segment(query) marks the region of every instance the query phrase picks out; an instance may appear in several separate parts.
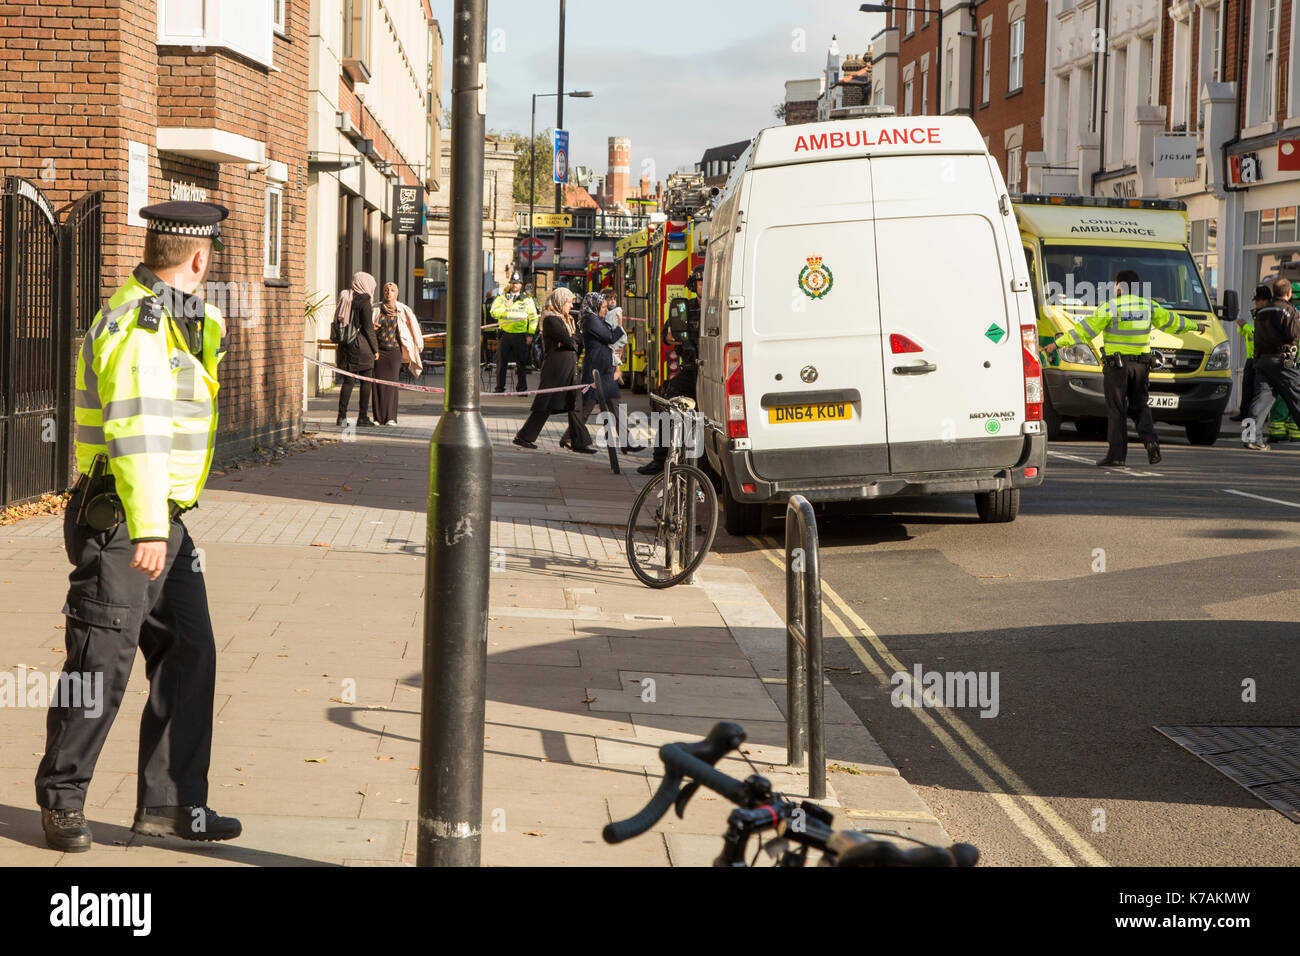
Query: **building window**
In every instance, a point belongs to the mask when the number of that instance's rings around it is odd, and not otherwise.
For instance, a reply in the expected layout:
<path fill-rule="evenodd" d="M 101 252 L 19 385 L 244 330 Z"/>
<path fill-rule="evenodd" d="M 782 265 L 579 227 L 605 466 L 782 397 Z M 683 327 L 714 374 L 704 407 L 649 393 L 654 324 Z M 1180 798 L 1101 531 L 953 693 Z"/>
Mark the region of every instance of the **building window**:
<path fill-rule="evenodd" d="M 282 192 L 279 186 L 267 187 L 265 205 L 264 266 L 264 277 L 268 279 L 281 279 L 281 252 Z"/>
<path fill-rule="evenodd" d="M 905 23 L 905 33 L 909 35 L 915 31 L 915 14 L 914 9 L 909 7 L 906 12 Z"/>
<path fill-rule="evenodd" d="M 1008 192 L 1018 192 L 1020 184 L 1021 146 L 1008 148 L 1006 155 L 1007 177 Z"/>
<path fill-rule="evenodd" d="M 904 91 L 902 107 L 902 115 L 912 115 L 913 111 L 913 80 L 909 77 L 904 84 Z"/>
<path fill-rule="evenodd" d="M 1009 92 L 1023 88 L 1024 31 L 1026 25 L 1023 17 L 1012 22 L 1010 29 L 1010 53 Z"/>
<path fill-rule="evenodd" d="M 924 68 L 921 73 L 921 89 L 919 115 L 926 115 L 928 108 L 928 68 Z"/>
<path fill-rule="evenodd" d="M 1276 111 L 1276 95 L 1277 65 L 1276 47 L 1277 33 L 1277 0 L 1267 0 L 1264 20 L 1265 39 L 1263 48 L 1264 62 L 1264 78 L 1262 87 L 1263 97 L 1263 120 L 1270 121 Z"/>
<path fill-rule="evenodd" d="M 281 35 L 287 34 L 286 14 L 287 15 L 286 7 L 289 0 L 272 0 L 272 13 L 273 17 L 272 21 L 274 30 Z"/>
<path fill-rule="evenodd" d="M 343 69 L 354 83 L 369 83 L 371 71 L 369 66 L 371 45 L 370 0 L 343 0 L 342 7 Z"/>
<path fill-rule="evenodd" d="M 944 65 L 945 77 L 945 112 L 953 110 L 953 77 L 954 73 L 953 64 L 953 51 L 950 49 L 945 52 L 945 61 Z"/>
<path fill-rule="evenodd" d="M 194 49 L 215 48 L 228 49 L 268 68 L 272 66 L 274 26 L 272 4 L 263 0 L 170 0 L 158 0 L 158 44 L 164 46 L 186 46 Z"/>
<path fill-rule="evenodd" d="M 984 105 L 989 103 L 990 95 L 991 60 L 991 37 L 986 35 L 983 39 L 983 60 L 982 83 L 982 97 L 981 101 Z"/>

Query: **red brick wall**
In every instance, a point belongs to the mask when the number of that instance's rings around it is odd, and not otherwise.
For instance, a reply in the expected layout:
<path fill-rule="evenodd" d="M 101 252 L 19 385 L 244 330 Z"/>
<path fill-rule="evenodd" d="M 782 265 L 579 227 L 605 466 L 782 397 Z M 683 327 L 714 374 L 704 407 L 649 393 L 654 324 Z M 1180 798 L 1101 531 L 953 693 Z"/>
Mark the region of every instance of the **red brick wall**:
<path fill-rule="evenodd" d="M 66 3 L 45 1 L 36 16 L 30 4 L 0 3 L 0 110 L 6 118 L 0 130 L 0 170 L 36 180 L 57 208 L 92 190 L 105 191 L 103 295 L 122 283 L 139 259 L 144 230 L 126 227 L 128 140 L 146 143 L 150 149 L 150 202 L 167 201 L 171 179 L 195 183 L 232 211 L 223 233 L 226 250 L 216 255 L 208 279 L 238 288 L 228 328 L 230 352 L 221 367 L 220 442 L 224 453 L 297 433 L 301 422 L 302 354 L 306 238 L 305 183 L 310 0 L 287 0 L 287 38 L 275 39 L 274 60 L 278 72 L 270 72 L 225 50 L 157 47 L 156 4 L 125 0 L 82 0 Z M 267 143 L 267 159 L 288 164 L 289 178 L 282 191 L 281 275 L 288 286 L 267 286 L 263 279 L 266 177 L 239 164 L 218 165 L 157 151 L 157 126 L 216 127 Z"/>
<path fill-rule="evenodd" d="M 977 32 L 985 17 L 992 16 L 989 98 L 987 106 L 977 103 L 974 118 L 981 133 L 989 138 L 989 151 L 1007 178 L 1005 138 L 1006 130 L 1022 125 L 1020 182 L 1022 189 L 1027 181 L 1027 158 L 1029 153 L 1043 150 L 1042 119 L 1045 101 L 1047 6 L 1042 0 L 1029 0 L 1025 5 L 1025 28 L 1022 85 L 1018 92 L 1009 91 L 1010 39 L 1008 13 L 1010 6 L 1009 0 L 985 0 L 976 4 L 975 19 Z M 974 99 L 981 100 L 983 69 L 983 36 L 976 40 Z M 910 62 L 910 57 L 905 59 L 900 53 L 900 62 Z M 932 71 L 931 86 L 935 85 Z"/>

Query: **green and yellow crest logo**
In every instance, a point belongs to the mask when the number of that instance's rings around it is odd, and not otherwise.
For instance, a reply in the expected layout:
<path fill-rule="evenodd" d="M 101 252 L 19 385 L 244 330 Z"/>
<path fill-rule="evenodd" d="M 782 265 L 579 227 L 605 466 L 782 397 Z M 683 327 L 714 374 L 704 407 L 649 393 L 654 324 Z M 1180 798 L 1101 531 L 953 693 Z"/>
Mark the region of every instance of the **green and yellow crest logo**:
<path fill-rule="evenodd" d="M 820 299 L 827 295 L 833 286 L 833 273 L 824 265 L 820 256 L 806 258 L 806 266 L 802 269 L 798 278 L 799 287 L 809 298 Z"/>

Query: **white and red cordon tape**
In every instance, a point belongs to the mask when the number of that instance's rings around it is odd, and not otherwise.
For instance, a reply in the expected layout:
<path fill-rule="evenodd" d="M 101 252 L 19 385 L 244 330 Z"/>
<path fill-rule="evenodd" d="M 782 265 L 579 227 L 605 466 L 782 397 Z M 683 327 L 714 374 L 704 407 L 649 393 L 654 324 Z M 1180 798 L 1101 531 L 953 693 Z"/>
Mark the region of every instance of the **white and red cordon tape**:
<path fill-rule="evenodd" d="M 304 356 L 305 361 L 333 373 L 376 384 L 406 390 L 427 393 L 445 394 L 446 389 L 430 386 L 411 385 L 387 380 L 382 380 L 346 371 L 332 365 Z M 491 393 L 510 397 L 522 397 L 592 389 L 592 384 L 586 384 L 546 389 L 525 391 L 497 392 Z"/>

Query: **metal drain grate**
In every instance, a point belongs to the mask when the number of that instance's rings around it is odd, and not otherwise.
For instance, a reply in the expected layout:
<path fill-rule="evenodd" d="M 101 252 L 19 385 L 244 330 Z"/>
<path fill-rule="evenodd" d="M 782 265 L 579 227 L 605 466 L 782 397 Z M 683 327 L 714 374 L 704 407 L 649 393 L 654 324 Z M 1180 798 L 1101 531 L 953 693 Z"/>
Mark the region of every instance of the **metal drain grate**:
<path fill-rule="evenodd" d="M 1158 727 L 1154 728 L 1174 742 L 1210 765 L 1294 822 L 1300 823 L 1300 727 L 1263 726 L 1259 727 L 1219 726 L 1193 726 Z"/>

